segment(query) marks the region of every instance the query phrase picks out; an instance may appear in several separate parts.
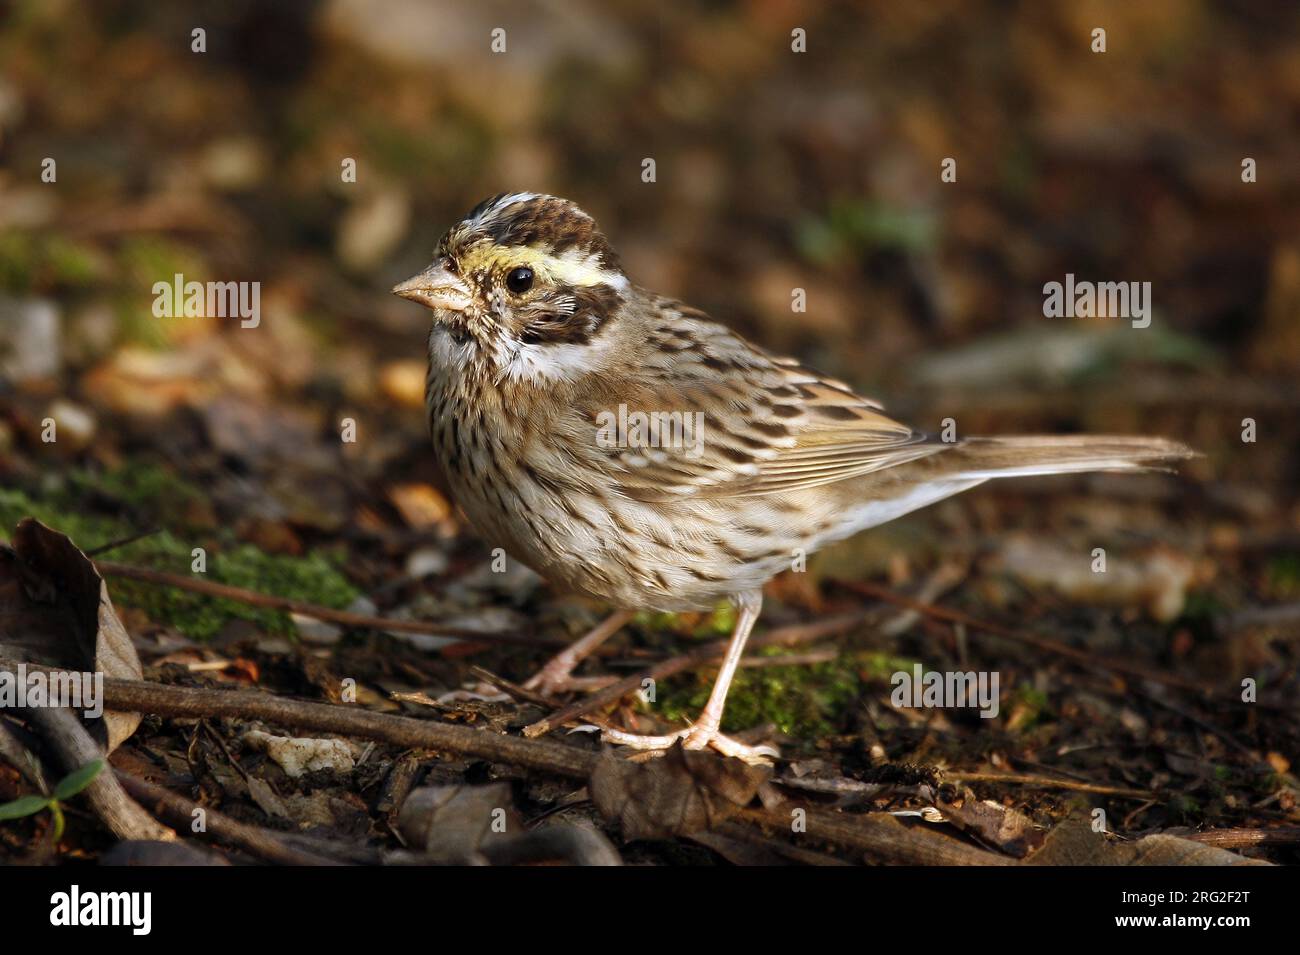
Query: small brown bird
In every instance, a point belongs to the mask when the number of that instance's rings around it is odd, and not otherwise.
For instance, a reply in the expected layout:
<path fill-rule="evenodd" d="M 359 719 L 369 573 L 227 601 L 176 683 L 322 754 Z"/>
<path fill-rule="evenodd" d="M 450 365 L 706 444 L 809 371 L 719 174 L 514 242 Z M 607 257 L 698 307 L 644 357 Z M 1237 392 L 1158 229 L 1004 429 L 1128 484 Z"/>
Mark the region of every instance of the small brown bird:
<path fill-rule="evenodd" d="M 726 693 L 760 610 L 763 583 L 807 553 L 995 478 L 1160 467 L 1191 455 L 1186 446 L 1163 438 L 1115 436 L 1007 437 L 940 442 L 886 416 L 880 405 L 790 359 L 773 356 L 691 307 L 633 285 L 595 221 L 570 201 L 546 195 L 515 192 L 483 201 L 441 239 L 430 267 L 392 290 L 433 310 L 426 401 L 431 437 L 458 502 L 479 533 L 558 587 L 611 603 L 619 612 L 548 664 L 530 684 L 546 692 L 566 687 L 575 664 L 621 627 L 632 610 L 708 610 L 726 596 L 739 608 L 735 628 L 710 698 L 694 725 L 668 736 L 643 736 L 606 728 L 603 739 L 647 750 L 682 743 L 752 760 L 776 751 L 735 741 L 719 733 Z"/>

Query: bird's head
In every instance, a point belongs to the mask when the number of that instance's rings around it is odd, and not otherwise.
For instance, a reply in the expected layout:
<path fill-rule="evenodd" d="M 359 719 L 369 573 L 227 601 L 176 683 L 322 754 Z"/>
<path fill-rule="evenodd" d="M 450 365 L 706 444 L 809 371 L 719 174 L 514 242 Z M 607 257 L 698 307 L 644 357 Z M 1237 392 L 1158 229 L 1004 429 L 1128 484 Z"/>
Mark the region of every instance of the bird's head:
<path fill-rule="evenodd" d="M 453 363 L 486 362 L 494 376 L 528 380 L 569 379 L 596 368 L 612 334 L 610 324 L 633 292 L 614 252 L 592 218 L 567 199 L 531 193 L 502 194 L 483 201 L 441 238 L 429 268 L 392 288 L 395 294 L 427 306 L 434 314 L 433 348 L 441 334 Z"/>

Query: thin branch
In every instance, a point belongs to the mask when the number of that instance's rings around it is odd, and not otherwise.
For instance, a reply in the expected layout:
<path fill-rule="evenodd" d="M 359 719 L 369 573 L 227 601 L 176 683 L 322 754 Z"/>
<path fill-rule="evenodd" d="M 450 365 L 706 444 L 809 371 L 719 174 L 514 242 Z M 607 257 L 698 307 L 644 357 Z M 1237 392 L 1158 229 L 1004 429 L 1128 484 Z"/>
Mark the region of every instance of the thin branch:
<path fill-rule="evenodd" d="M 286 865 L 338 865 L 335 860 L 291 846 L 281 841 L 276 834 L 235 820 L 210 807 L 199 807 L 197 803 L 147 781 L 117 770 L 115 778 L 132 797 L 183 830 L 187 830 L 191 827 L 196 809 L 201 809 L 205 823 L 203 833 L 209 841 L 216 841 L 236 847 L 264 861 Z"/>
<path fill-rule="evenodd" d="M 809 666 L 836 661 L 842 653 L 838 648 L 827 648 L 822 650 L 767 656 L 747 655 L 740 660 L 739 667 L 750 669 L 761 669 L 775 667 L 798 666 Z"/>
<path fill-rule="evenodd" d="M 482 730 L 360 710 L 341 704 L 323 704 L 281 699 L 253 690 L 217 690 L 164 686 L 140 681 L 105 678 L 104 685 L 105 707 L 177 717 L 220 716 L 261 719 L 277 724 L 377 739 L 406 747 L 450 751 L 494 761 L 510 763 L 586 781 L 597 765 L 598 754 L 550 741 L 517 739 Z M 814 808 L 808 810 L 808 834 L 826 841 L 870 852 L 887 860 L 915 864 L 1010 864 L 1005 858 L 962 845 L 946 837 L 921 830 L 911 830 L 887 816 L 853 817 Z M 789 827 L 789 817 L 773 811 L 744 809 L 739 818 L 753 825 Z M 833 622 L 829 620 L 818 627 L 820 637 Z"/>
<path fill-rule="evenodd" d="M 1240 828 L 1221 830 L 1212 830 L 1186 834 L 1183 838 L 1224 849 L 1234 849 L 1261 846 L 1289 846 L 1300 845 L 1300 826 L 1274 829 L 1250 829 Z"/>
<path fill-rule="evenodd" d="M 169 686 L 140 680 L 104 678 L 104 706 L 108 709 L 186 718 L 221 717 L 263 720 L 287 727 L 328 732 L 378 740 L 405 747 L 455 752 L 491 761 L 513 764 L 585 781 L 595 767 L 598 754 L 561 743 L 525 740 L 478 729 L 365 710 L 350 704 L 328 704 L 281 698 L 256 690 L 233 690 Z M 0 660 L 0 669 L 16 666 L 8 661 Z"/>
<path fill-rule="evenodd" d="M 870 582 L 856 581 L 837 581 L 837 585 L 856 593 L 912 609 L 932 618 L 961 624 L 990 633 L 1008 640 L 1037 648 L 1072 660 L 1085 667 L 1100 668 L 1142 679 L 1203 693 L 1210 692 L 1209 688 L 1187 679 L 1117 660 L 1098 657 L 1094 654 L 1036 635 L 1022 632 L 954 610 L 911 598 Z"/>
<path fill-rule="evenodd" d="M 326 704 L 279 698 L 259 691 L 179 687 L 134 680 L 104 678 L 103 703 L 109 709 L 184 718 L 219 717 L 262 720 L 281 726 L 369 738 L 409 748 L 454 752 L 491 761 L 522 766 L 585 782 L 598 764 L 598 753 L 550 741 L 518 739 L 483 730 L 363 710 L 347 704 Z M 883 860 L 911 864 L 1015 864 L 1013 860 L 965 845 L 936 833 L 908 827 L 885 815 L 855 816 L 812 807 L 806 809 L 807 835 L 870 854 Z M 128 786 L 166 813 L 189 816 L 194 807 L 175 794 L 162 795 L 131 777 L 103 774 L 115 784 Z M 769 643 L 795 638 L 816 639 L 861 621 L 865 615 L 860 614 L 767 633 Z M 777 810 L 741 809 L 738 821 L 790 831 L 790 816 Z M 219 836 L 232 841 L 252 835 L 222 824 Z M 257 851 L 262 856 L 279 851 L 267 844 L 268 833 L 258 833 L 262 840 Z M 16 663 L 0 658 L 0 670 L 16 668 Z M 293 845 L 281 845 L 281 850 L 295 852 Z"/>
<path fill-rule="evenodd" d="M 547 646 L 566 647 L 570 641 L 537 636 L 484 632 L 471 627 L 443 625 L 435 622 L 415 621 L 368 615 L 330 608 L 308 602 L 274 596 L 238 587 L 144 567 L 107 561 L 96 561 L 95 566 L 102 575 L 168 586 L 214 597 L 232 600 L 254 606 L 297 614 L 345 626 L 426 635 L 453 637 L 473 642 L 521 645 L 535 647 Z"/>
<path fill-rule="evenodd" d="M 112 772 L 102 771 L 87 786 L 83 794 L 97 816 L 112 833 L 121 839 L 164 841 L 175 841 L 177 837 L 173 831 L 157 821 L 127 795 Z M 30 707 L 24 713 L 54 752 L 64 772 L 70 772 L 98 759 L 108 760 L 103 749 L 91 736 L 76 714 L 71 709 L 61 708 Z"/>
<path fill-rule="evenodd" d="M 691 652 L 658 663 L 645 670 L 623 679 L 524 728 L 524 735 L 530 737 L 542 736 L 567 723 L 607 705 L 615 703 L 624 696 L 641 689 L 644 680 L 658 681 L 720 658 L 730 640 L 720 639 Z M 872 618 L 874 610 L 847 614 L 812 623 L 779 628 L 751 639 L 749 646 L 755 649 L 768 646 L 790 646 L 813 641 L 853 628 Z"/>
<path fill-rule="evenodd" d="M 39 760 L 25 745 L 7 722 L 0 720 L 0 758 L 7 762 L 32 785 L 42 793 L 48 793 L 49 789 Z"/>
<path fill-rule="evenodd" d="M 641 689 L 644 680 L 659 680 L 713 661 L 721 656 L 729 642 L 729 638 L 713 642 L 697 650 L 659 663 L 646 670 L 613 684 L 523 729 L 525 736 L 534 737 L 544 735 L 565 724 L 607 705 L 613 704 L 626 695 Z M 823 620 L 776 629 L 752 638 L 747 645 L 751 650 L 771 646 L 794 646 L 841 633 L 878 617 L 880 612 L 875 608 Z M 933 600 L 965 578 L 965 567 L 955 563 L 942 563 L 921 586 L 917 594 L 925 601 Z M 881 629 L 897 637 L 910 626 L 914 613 L 902 614 L 883 624 Z"/>
<path fill-rule="evenodd" d="M 1294 626 L 1300 623 L 1300 601 L 1285 604 L 1263 607 L 1250 607 L 1228 614 L 1220 616 L 1216 622 L 1222 631 L 1231 632 L 1256 626 Z"/>
<path fill-rule="evenodd" d="M 1009 866 L 1018 864 L 1017 860 L 964 844 L 940 833 L 908 826 L 886 813 L 848 814 L 816 807 L 801 806 L 807 839 L 819 839 L 856 849 L 886 863 L 921 865 Z M 790 832 L 792 824 L 792 811 L 795 807 L 792 803 L 788 809 L 741 809 L 737 818 L 763 827 Z"/>
<path fill-rule="evenodd" d="M 93 558 L 138 541 L 147 537 L 155 535 L 161 532 L 161 528 L 154 528 L 130 534 L 131 535 L 113 540 L 98 547 L 84 551 L 87 557 Z"/>
<path fill-rule="evenodd" d="M 989 782 L 1026 785 L 1044 788 L 1068 790 L 1135 799 L 1152 799 L 1157 795 L 1150 791 L 1094 784 L 1042 775 L 1028 774 L 1013 774 L 970 772 L 944 772 L 944 778 L 948 780 L 967 782 Z"/>
<path fill-rule="evenodd" d="M 549 699 L 486 669 L 476 665 L 471 665 L 468 672 L 473 676 L 500 689 L 516 700 L 544 707 L 548 707 L 552 705 Z"/>

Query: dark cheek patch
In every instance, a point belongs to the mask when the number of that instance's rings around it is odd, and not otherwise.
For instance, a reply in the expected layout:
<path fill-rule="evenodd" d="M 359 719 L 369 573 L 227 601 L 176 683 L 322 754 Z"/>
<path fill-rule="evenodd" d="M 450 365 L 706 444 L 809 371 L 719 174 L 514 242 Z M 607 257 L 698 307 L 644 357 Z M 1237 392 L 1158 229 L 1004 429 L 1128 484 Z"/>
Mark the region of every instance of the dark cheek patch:
<path fill-rule="evenodd" d="M 560 289 L 547 298 L 538 300 L 529 307 L 520 334 L 520 340 L 527 344 L 588 344 L 602 326 L 622 304 L 622 297 L 618 291 L 607 285 L 594 286 Z M 559 307 L 567 298 L 577 303 L 572 312 Z"/>

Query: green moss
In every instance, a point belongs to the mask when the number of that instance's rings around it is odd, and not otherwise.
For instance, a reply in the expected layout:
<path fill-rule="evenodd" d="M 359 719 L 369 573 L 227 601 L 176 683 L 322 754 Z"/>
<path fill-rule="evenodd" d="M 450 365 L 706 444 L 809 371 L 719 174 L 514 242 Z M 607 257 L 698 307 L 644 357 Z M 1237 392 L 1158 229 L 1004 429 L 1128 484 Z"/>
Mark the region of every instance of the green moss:
<path fill-rule="evenodd" d="M 367 123 L 367 140 L 379 166 L 391 174 L 404 176 L 420 173 L 424 170 L 459 166 L 459 157 L 478 155 L 484 150 L 476 129 L 452 122 L 438 125 L 437 133 L 398 128 L 386 123 Z"/>
<path fill-rule="evenodd" d="M 688 624 L 686 615 L 676 613 L 658 612 L 639 612 L 634 617 L 634 624 L 645 630 L 658 633 L 668 633 L 702 639 L 715 639 L 729 636 L 733 631 L 736 620 L 736 607 L 728 601 L 723 601 L 706 617 L 697 623 Z"/>
<path fill-rule="evenodd" d="M 859 672 L 865 680 L 889 683 L 895 673 L 903 672 L 911 676 L 915 665 L 918 661 L 889 654 L 882 651 L 864 651 L 857 654 L 856 658 Z"/>
<path fill-rule="evenodd" d="M 150 236 L 129 239 L 122 244 L 118 253 L 118 261 L 122 277 L 136 287 L 151 288 L 154 283 L 160 281 L 171 282 L 177 273 L 183 274 L 186 281 L 206 281 L 206 269 L 197 251 L 180 243 Z"/>
<path fill-rule="evenodd" d="M 1226 611 L 1228 606 L 1208 591 L 1198 590 L 1188 594 L 1185 603 L 1183 612 L 1178 623 L 1195 622 L 1210 620 Z"/>
<path fill-rule="evenodd" d="M 125 505 L 127 509 L 147 512 L 152 523 L 177 530 L 185 530 L 193 512 L 204 502 L 205 495 L 199 488 L 156 462 L 138 460 L 105 473 L 93 474 L 87 471 L 75 471 L 69 474 L 55 500 L 61 507 L 70 508 L 90 494 L 105 495 Z"/>
<path fill-rule="evenodd" d="M 141 307 L 141 301 L 138 296 L 122 295 L 115 302 L 114 308 L 121 342 L 144 346 L 150 349 L 164 349 L 167 343 L 167 338 L 163 322 L 155 318 L 148 309 Z"/>
<path fill-rule="evenodd" d="M 68 535 L 84 549 L 97 546 L 113 539 L 117 526 L 113 521 L 103 518 L 79 515 L 65 510 L 45 500 L 35 500 L 22 491 L 0 488 L 0 539 L 7 541 L 11 538 L 13 529 L 22 517 L 32 517 Z"/>
<path fill-rule="evenodd" d="M 90 285 L 103 277 L 104 260 L 93 247 L 58 236 L 41 236 L 15 230 L 0 233 L 0 290 L 21 294 L 49 286 L 80 287 Z"/>
<path fill-rule="evenodd" d="M 1048 696 L 1043 692 L 1022 682 L 1010 694 L 1009 704 L 1004 708 L 1004 712 L 1016 715 L 1016 730 L 1022 733 L 1028 731 L 1050 715 L 1051 711 Z"/>
<path fill-rule="evenodd" d="M 807 260 L 822 265 L 850 260 L 864 252 L 885 249 L 908 251 L 922 251 L 934 247 L 937 233 L 937 222 L 931 212 L 856 198 L 833 202 L 825 215 L 803 222 L 796 237 L 799 250 Z"/>
<path fill-rule="evenodd" d="M 265 554 L 249 544 L 209 554 L 205 579 L 274 595 L 341 609 L 350 604 L 358 594 L 327 556 L 315 553 L 302 557 Z M 223 598 L 213 598 L 180 589 L 124 580 L 109 583 L 114 599 L 143 610 L 155 621 L 167 622 L 195 640 L 213 637 L 233 619 L 246 619 L 265 632 L 286 635 L 295 633 L 288 615 Z M 177 573 L 190 573 L 192 562 L 191 549 L 170 539 L 171 547 L 159 548 L 144 558 L 147 565 Z"/>
<path fill-rule="evenodd" d="M 1180 629 L 1188 630 L 1197 642 L 1212 642 L 1218 640 L 1218 631 L 1216 620 L 1230 608 L 1211 592 L 1196 589 L 1187 595 L 1183 612 L 1178 618 L 1167 625 L 1168 632 L 1172 634 Z"/>
<path fill-rule="evenodd" d="M 119 283 L 114 300 L 122 341 L 154 348 L 162 348 L 168 344 L 168 330 L 174 326 L 174 319 L 159 319 L 152 314 L 153 287 L 156 282 L 172 283 L 176 274 L 182 275 L 185 282 L 195 281 L 204 282 L 209 278 L 207 266 L 201 254 L 190 246 L 154 237 L 141 237 L 124 242 L 117 252 L 116 269 Z"/>
<path fill-rule="evenodd" d="M 166 530 L 118 548 L 107 559 L 180 574 L 193 574 L 193 548 L 204 547 L 207 557 L 204 579 L 340 609 L 349 605 L 359 594 L 337 567 L 342 561 L 333 554 L 315 553 L 301 557 L 265 554 L 250 545 L 237 543 L 227 531 L 213 540 L 183 539 Z M 189 495 L 200 493 L 156 466 L 142 465 L 95 477 L 82 473 L 71 476 L 63 485 L 35 498 L 21 491 L 0 489 L 0 537 L 7 540 L 18 520 L 29 515 L 66 534 L 85 551 L 131 536 L 140 529 L 121 519 L 84 513 L 84 505 L 76 506 L 88 486 L 119 494 L 123 499 L 157 504 L 156 513 L 167 513 L 183 506 Z M 295 631 L 287 614 L 175 588 L 112 577 L 108 584 L 114 603 L 141 609 L 156 623 L 170 625 L 193 639 L 209 639 L 234 619 L 246 619 L 265 632 L 288 635 Z"/>
<path fill-rule="evenodd" d="M 1248 776 L 1246 786 L 1263 795 L 1270 795 L 1289 788 L 1291 784 L 1289 779 L 1285 775 L 1273 772 L 1268 773 L 1252 774 Z"/>
<path fill-rule="evenodd" d="M 798 739 L 812 739 L 834 732 L 848 709 L 865 691 L 852 655 L 837 660 L 813 665 L 772 666 L 740 669 L 732 685 L 723 722 L 723 731 L 734 732 L 770 723 L 786 734 Z M 667 687 L 661 687 L 656 709 L 668 722 L 683 723 L 695 718 L 708 699 L 715 671 L 702 671 L 686 681 L 671 681 Z M 765 650 L 762 655 L 780 657 L 785 651 L 774 649 Z"/>
<path fill-rule="evenodd" d="M 1025 201 L 1029 196 L 1032 188 L 1039 176 L 1039 160 L 1031 144 L 1026 140 L 1019 140 L 1009 145 L 1002 153 L 999 172 L 1000 184 L 1003 192 L 1011 201 Z"/>
<path fill-rule="evenodd" d="M 32 287 L 36 270 L 36 253 L 33 237 L 28 234 L 14 231 L 0 232 L 0 290 L 16 293 L 25 293 Z"/>
<path fill-rule="evenodd" d="M 1205 809 L 1194 799 L 1184 794 L 1173 794 L 1167 806 L 1172 822 L 1183 825 L 1197 825 L 1204 821 L 1205 815 Z"/>
<path fill-rule="evenodd" d="M 1294 599 L 1300 595 L 1300 554 L 1282 554 L 1270 560 L 1267 566 L 1268 587 L 1273 596 L 1279 599 Z"/>
<path fill-rule="evenodd" d="M 810 665 L 802 664 L 741 668 L 732 685 L 723 722 L 723 731 L 734 732 L 765 724 L 774 724 L 782 732 L 796 739 L 816 739 L 841 730 L 849 710 L 866 694 L 886 689 L 893 674 L 900 671 L 911 673 L 915 661 L 877 650 L 848 650 L 834 660 Z M 670 723 L 685 723 L 695 718 L 707 701 L 717 671 L 707 668 L 659 686 L 657 702 L 650 708 Z M 729 634 L 735 611 L 720 611 L 691 632 L 703 639 Z M 651 629 L 683 630 L 679 616 L 670 614 L 639 614 L 639 625 Z M 798 652 L 775 646 L 757 651 L 760 656 L 776 658 Z"/>
<path fill-rule="evenodd" d="M 46 240 L 44 250 L 45 261 L 51 279 L 59 285 L 86 286 L 91 284 L 101 277 L 103 270 L 101 257 L 95 248 L 56 236 L 51 236 Z"/>

